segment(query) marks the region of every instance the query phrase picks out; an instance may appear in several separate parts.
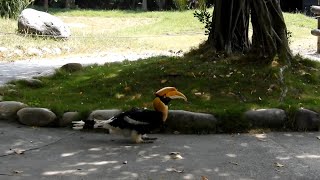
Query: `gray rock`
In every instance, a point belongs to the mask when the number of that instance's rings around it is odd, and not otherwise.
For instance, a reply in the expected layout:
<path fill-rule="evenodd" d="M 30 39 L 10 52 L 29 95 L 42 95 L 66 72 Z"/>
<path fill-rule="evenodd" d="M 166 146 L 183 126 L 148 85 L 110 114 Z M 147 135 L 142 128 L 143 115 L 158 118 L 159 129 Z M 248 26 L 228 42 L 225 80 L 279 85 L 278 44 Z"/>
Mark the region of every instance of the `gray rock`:
<path fill-rule="evenodd" d="M 81 120 L 81 117 L 79 112 L 68 112 L 64 113 L 61 119 L 59 119 L 57 123 L 59 124 L 56 124 L 60 127 L 65 127 L 71 125 L 72 125 L 72 121 L 77 121 Z"/>
<path fill-rule="evenodd" d="M 24 52 L 25 51 L 18 49 L 16 49 L 12 52 L 16 55 L 19 56 L 23 56 Z"/>
<path fill-rule="evenodd" d="M 28 8 L 24 10 L 23 10 L 19 16 L 18 19 L 18 31 L 22 33 L 34 34 L 38 34 L 51 36 L 57 38 L 68 38 L 71 34 L 69 27 L 58 18 L 45 12 L 38 11 L 33 9 Z"/>
<path fill-rule="evenodd" d="M 27 105 L 20 102 L 12 101 L 4 101 L 0 102 L 0 119 L 7 120 L 14 120 L 18 118 L 17 113 L 20 109 L 27 107 Z"/>
<path fill-rule="evenodd" d="M 52 54 L 58 55 L 62 54 L 62 52 L 60 48 L 53 48 L 52 50 Z"/>
<path fill-rule="evenodd" d="M 109 119 L 114 116 L 119 114 L 123 111 L 116 109 L 113 109 L 109 110 L 96 110 L 92 112 L 91 113 L 88 118 L 88 120 L 98 119 L 99 120 L 105 120 Z"/>
<path fill-rule="evenodd" d="M 25 125 L 32 126 L 46 126 L 55 121 L 57 117 L 56 116 L 53 112 L 48 109 L 44 108 L 23 108 L 17 112 L 17 114 L 19 118 L 19 122 Z"/>
<path fill-rule="evenodd" d="M 26 53 L 30 56 L 42 56 L 43 54 L 41 50 L 37 48 L 31 47 L 29 47 L 26 52 L 28 52 Z"/>
<path fill-rule="evenodd" d="M 44 48 L 41 48 L 42 52 L 46 54 L 52 54 L 52 50 L 46 47 L 42 47 Z"/>
<path fill-rule="evenodd" d="M 262 128 L 283 128 L 287 119 L 287 117 L 285 111 L 281 109 L 274 108 L 272 109 L 264 109 L 252 110 L 245 112 L 244 116 L 250 122 L 253 127 Z"/>
<path fill-rule="evenodd" d="M 25 79 L 17 80 L 23 83 L 24 84 L 29 87 L 38 88 L 43 86 L 43 82 L 42 81 L 38 79 L 34 79 L 30 78 L 31 79 Z"/>
<path fill-rule="evenodd" d="M 311 130 L 319 130 L 320 128 L 320 115 L 317 113 L 313 111 L 306 109 L 300 109 L 296 112 L 295 117 L 295 127 L 299 130 L 304 130 L 302 131 Z"/>
<path fill-rule="evenodd" d="M 217 130 L 217 119 L 212 114 L 198 113 L 191 112 L 180 110 L 170 110 L 165 124 L 166 128 L 165 131 L 168 132 L 177 132 L 186 134 L 195 133 L 201 134 L 206 133 L 215 133 Z"/>
<path fill-rule="evenodd" d="M 73 72 L 80 71 L 82 69 L 82 65 L 79 63 L 69 63 L 64 65 L 59 69 L 61 69 L 67 72 Z"/>

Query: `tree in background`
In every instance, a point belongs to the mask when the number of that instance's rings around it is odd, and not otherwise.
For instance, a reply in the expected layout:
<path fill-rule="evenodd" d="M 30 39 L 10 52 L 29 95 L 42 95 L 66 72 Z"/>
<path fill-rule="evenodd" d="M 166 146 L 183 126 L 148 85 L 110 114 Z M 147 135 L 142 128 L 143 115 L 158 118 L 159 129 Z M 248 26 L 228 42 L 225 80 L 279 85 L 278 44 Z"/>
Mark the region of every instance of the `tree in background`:
<path fill-rule="evenodd" d="M 44 1 L 43 4 L 45 11 L 48 11 L 49 3 L 49 1 L 47 0 L 42 0 Z"/>
<path fill-rule="evenodd" d="M 210 47 L 219 52 L 223 52 L 227 54 L 236 53 L 243 53 L 245 54 L 250 53 L 266 59 L 271 59 L 277 55 L 283 60 L 287 60 L 290 61 L 292 55 L 288 45 L 287 32 L 286 26 L 280 6 L 279 0 L 214 0 L 214 9 L 209 37 L 207 42 Z M 251 21 L 253 29 L 252 44 L 249 39 L 249 27 L 250 13 L 251 15 Z"/>
<path fill-rule="evenodd" d="M 32 0 L 0 0 L 0 15 L 1 17 L 10 18 L 17 18 L 23 9 L 24 9 L 34 1 Z"/>

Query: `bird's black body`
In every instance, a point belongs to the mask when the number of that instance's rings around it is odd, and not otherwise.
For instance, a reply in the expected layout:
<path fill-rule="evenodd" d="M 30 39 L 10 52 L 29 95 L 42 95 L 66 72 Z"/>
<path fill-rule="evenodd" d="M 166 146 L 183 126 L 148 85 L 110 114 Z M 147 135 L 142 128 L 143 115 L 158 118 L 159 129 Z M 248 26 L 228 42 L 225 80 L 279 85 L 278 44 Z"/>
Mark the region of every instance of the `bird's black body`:
<path fill-rule="evenodd" d="M 157 111 L 151 110 L 134 108 L 128 111 L 124 112 L 123 112 L 116 116 L 110 119 L 113 121 L 108 124 L 111 126 L 117 128 L 123 129 L 134 130 L 138 132 L 138 134 L 144 134 L 149 133 L 153 130 L 158 128 L 162 126 L 164 122 L 163 123 L 162 113 Z"/>
<path fill-rule="evenodd" d="M 187 101 L 186 96 L 173 87 L 166 87 L 159 90 L 155 93 L 155 98 L 152 103 L 155 110 L 140 109 L 134 108 L 128 111 L 123 112 L 109 119 L 101 120 L 97 119 L 89 120 L 77 121 L 73 122 L 74 124 L 74 129 L 81 129 L 102 128 L 109 129 L 110 134 L 121 134 L 125 136 L 131 136 L 132 140 L 136 143 L 147 143 L 152 142 L 157 138 L 152 138 L 146 137 L 146 133 L 147 134 L 163 126 L 168 116 L 168 106 L 169 102 L 173 99 L 182 99 Z"/>

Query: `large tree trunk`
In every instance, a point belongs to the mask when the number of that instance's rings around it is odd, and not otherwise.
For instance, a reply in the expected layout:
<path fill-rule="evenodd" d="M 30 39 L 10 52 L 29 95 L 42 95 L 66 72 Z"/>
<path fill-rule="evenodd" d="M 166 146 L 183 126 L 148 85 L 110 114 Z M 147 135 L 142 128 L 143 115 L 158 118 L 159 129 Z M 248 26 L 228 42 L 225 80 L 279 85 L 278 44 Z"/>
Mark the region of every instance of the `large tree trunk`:
<path fill-rule="evenodd" d="M 281 59 L 285 59 L 289 60 L 292 55 L 288 43 L 286 26 L 280 6 L 279 0 L 253 0 L 252 2 L 251 13 L 253 30 L 252 43 L 252 50 L 254 53 L 264 57 L 273 57 L 278 54 L 281 58 Z"/>
<path fill-rule="evenodd" d="M 248 50 L 250 46 L 248 35 L 249 19 L 249 12 L 250 12 L 247 0 L 216 0 L 215 5 L 212 23 L 212 30 L 209 35 L 209 41 L 217 51 L 224 51 L 228 53 L 236 52 L 244 52 Z"/>
<path fill-rule="evenodd" d="M 142 3 L 142 10 L 147 11 L 148 9 L 147 3 L 148 5 L 147 0 L 143 0 Z"/>
<path fill-rule="evenodd" d="M 65 8 L 73 8 L 75 5 L 75 0 L 65 0 Z"/>
<path fill-rule="evenodd" d="M 245 53 L 249 52 L 259 56 L 259 57 L 272 58 L 276 55 L 286 59 L 291 59 L 291 53 L 288 44 L 286 27 L 280 6 L 279 0 L 215 0 L 214 4 L 215 4 L 212 22 L 212 29 L 209 35 L 208 42 L 216 51 L 221 51 L 228 54 L 233 53 Z M 248 34 L 250 14 L 251 13 L 252 24 L 253 28 L 252 45 L 249 40 Z"/>
<path fill-rule="evenodd" d="M 49 1 L 48 0 L 44 0 L 44 5 L 43 3 L 45 11 L 48 11 L 49 3 Z"/>

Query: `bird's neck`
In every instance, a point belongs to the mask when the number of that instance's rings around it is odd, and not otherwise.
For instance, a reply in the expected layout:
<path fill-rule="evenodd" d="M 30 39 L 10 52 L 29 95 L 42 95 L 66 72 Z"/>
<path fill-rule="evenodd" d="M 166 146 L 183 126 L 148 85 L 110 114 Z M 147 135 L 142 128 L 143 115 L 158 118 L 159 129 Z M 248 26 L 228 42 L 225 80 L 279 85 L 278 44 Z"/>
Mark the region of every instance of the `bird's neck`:
<path fill-rule="evenodd" d="M 165 122 L 168 116 L 168 106 L 163 103 L 159 97 L 156 97 L 153 101 L 153 106 L 155 110 L 156 111 L 161 112 L 163 116 L 163 121 Z"/>

